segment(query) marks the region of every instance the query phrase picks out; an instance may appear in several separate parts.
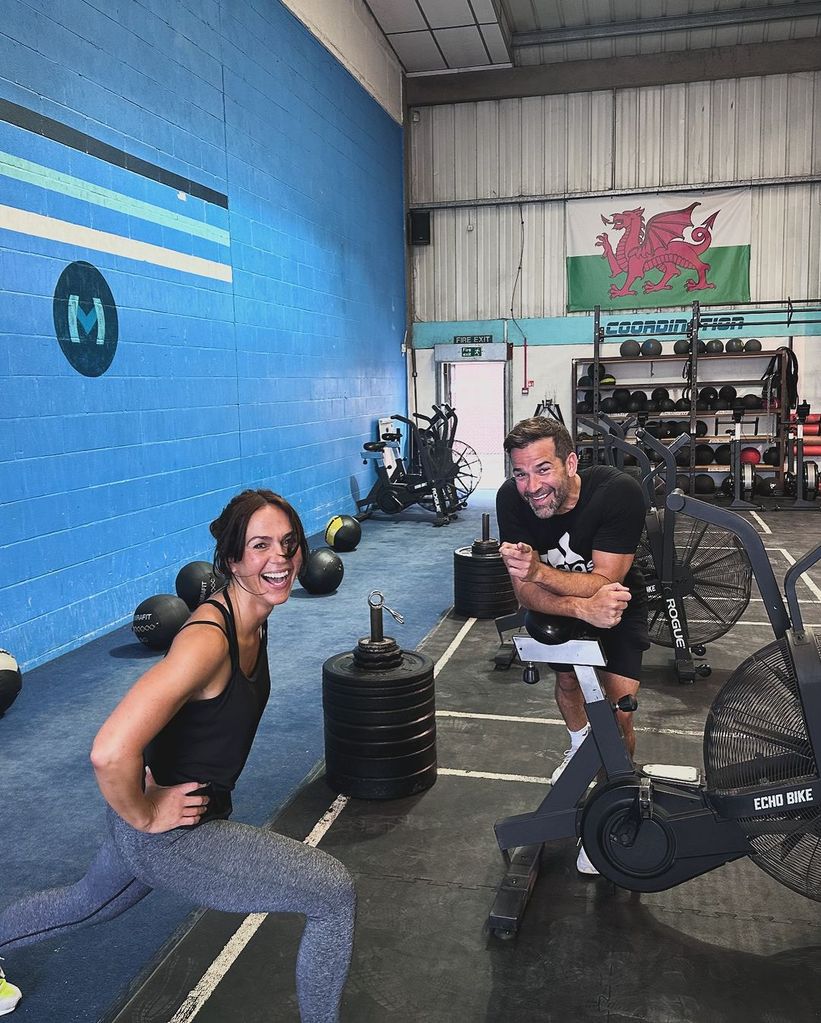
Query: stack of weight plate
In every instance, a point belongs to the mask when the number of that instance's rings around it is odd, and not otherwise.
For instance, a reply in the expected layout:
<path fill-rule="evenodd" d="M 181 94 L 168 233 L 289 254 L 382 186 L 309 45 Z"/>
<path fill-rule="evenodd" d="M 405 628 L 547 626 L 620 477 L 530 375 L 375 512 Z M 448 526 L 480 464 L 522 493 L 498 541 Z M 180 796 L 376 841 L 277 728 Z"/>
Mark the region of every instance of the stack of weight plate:
<path fill-rule="evenodd" d="M 381 627 L 378 635 L 360 640 L 355 650 L 329 658 L 323 665 L 323 706 L 324 712 L 326 779 L 335 791 L 363 799 L 390 799 L 411 795 L 433 786 L 437 775 L 437 766 L 433 661 L 424 654 L 402 651 L 391 637 L 381 638 Z"/>
<path fill-rule="evenodd" d="M 472 546 L 454 550 L 454 600 L 453 609 L 456 614 L 482 619 L 490 619 L 513 613 L 518 606 L 509 575 L 499 552 L 499 541 L 489 536 L 490 515 L 486 513 L 482 515 L 482 537 L 474 541 Z"/>

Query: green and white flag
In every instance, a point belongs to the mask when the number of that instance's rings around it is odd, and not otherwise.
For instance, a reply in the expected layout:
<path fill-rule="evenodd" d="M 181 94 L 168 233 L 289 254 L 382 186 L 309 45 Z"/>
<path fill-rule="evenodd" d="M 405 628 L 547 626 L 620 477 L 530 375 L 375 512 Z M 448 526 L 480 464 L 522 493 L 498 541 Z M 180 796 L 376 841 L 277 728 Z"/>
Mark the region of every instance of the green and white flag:
<path fill-rule="evenodd" d="M 597 305 L 606 310 L 683 306 L 695 300 L 712 304 L 750 302 L 749 279 L 751 223 L 751 190 L 747 188 L 717 192 L 652 194 L 567 201 L 566 207 L 568 311 L 589 311 Z"/>

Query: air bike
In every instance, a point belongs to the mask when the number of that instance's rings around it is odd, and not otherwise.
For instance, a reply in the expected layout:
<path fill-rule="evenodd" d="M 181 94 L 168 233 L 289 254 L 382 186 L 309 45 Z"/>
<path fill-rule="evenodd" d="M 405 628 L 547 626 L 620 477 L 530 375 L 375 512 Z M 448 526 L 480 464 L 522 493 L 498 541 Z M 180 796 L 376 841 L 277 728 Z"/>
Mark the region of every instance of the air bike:
<path fill-rule="evenodd" d="M 693 658 L 706 655 L 705 644 L 721 637 L 740 619 L 750 600 L 752 575 L 748 558 L 741 544 L 733 533 L 710 524 L 681 518 L 673 509 L 663 506 L 676 486 L 676 453 L 690 444 L 690 435 L 682 434 L 667 446 L 642 427 L 636 430 L 637 444 L 630 444 L 605 416 L 601 416 L 602 423 L 580 418 L 581 424 L 601 435 L 605 455 L 609 464 L 619 466 L 619 455 L 630 454 L 635 461 L 635 472 L 642 486 L 646 506 L 645 525 L 634 559 L 644 575 L 648 604 L 648 631 L 653 644 L 673 649 L 674 667 L 678 682 L 691 685 L 697 676 L 706 677 L 712 671 L 706 662 L 695 663 Z M 651 467 L 648 450 L 657 458 L 657 466 Z"/>
<path fill-rule="evenodd" d="M 676 489 L 667 499 L 668 509 L 731 532 L 746 548 L 775 639 L 738 666 L 714 699 L 705 724 L 703 744 L 704 773 L 693 767 L 633 764 L 622 741 L 614 711 L 634 712 L 638 702 L 630 695 L 610 705 L 597 672 L 606 665 L 598 639 L 577 631 L 584 623 L 527 612 L 527 634 L 514 637 L 527 682 L 538 682 L 538 663 L 572 663 L 585 699 L 591 730 L 581 747 L 535 811 L 502 819 L 495 824 L 496 838 L 508 868 L 489 917 L 490 931 L 501 938 L 515 935 L 537 877 L 543 843 L 567 838 L 582 839 L 587 855 L 603 877 L 624 888 L 639 892 L 660 892 L 746 855 L 779 882 L 807 897 L 821 902 L 821 785 L 816 752 L 821 750 L 821 635 L 804 626 L 796 592 L 797 579 L 821 559 L 821 544 L 790 568 L 784 579 L 784 601 L 760 537 L 751 524 L 733 512 L 686 496 Z"/>

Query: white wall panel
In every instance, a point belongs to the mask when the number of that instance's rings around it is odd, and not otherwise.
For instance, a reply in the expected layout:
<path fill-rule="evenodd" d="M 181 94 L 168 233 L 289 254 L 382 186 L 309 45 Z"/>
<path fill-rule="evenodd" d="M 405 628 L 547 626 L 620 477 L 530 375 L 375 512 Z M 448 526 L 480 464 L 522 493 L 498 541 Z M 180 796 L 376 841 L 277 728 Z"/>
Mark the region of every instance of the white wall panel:
<path fill-rule="evenodd" d="M 759 78 L 421 108 L 410 124 L 411 202 L 452 204 L 453 208 L 432 210 L 432 245 L 413 250 L 414 312 L 418 320 L 443 320 L 509 317 L 512 297 L 515 317 L 557 316 L 565 314 L 564 225 L 567 196 L 604 192 L 699 187 L 713 183 L 763 181 L 753 189 L 753 237 L 752 296 L 757 300 L 810 297 L 821 295 L 821 275 L 819 185 L 802 180 L 821 173 L 821 72 Z M 514 297 L 513 286 L 521 252 L 521 218 L 525 224 L 522 274 Z M 768 184 L 766 178 L 795 177 L 795 183 Z"/>

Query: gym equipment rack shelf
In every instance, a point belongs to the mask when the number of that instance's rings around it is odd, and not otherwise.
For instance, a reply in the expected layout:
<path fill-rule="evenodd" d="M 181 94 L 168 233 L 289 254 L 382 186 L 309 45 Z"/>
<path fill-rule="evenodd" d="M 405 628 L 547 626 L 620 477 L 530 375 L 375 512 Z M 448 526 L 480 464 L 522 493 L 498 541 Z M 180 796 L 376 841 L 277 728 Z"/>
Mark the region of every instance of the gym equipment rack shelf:
<path fill-rule="evenodd" d="M 701 304 L 694 301 L 686 332 L 661 336 L 658 341 L 674 341 L 684 337 L 690 343 L 690 352 L 685 354 L 665 353 L 655 356 L 614 356 L 612 360 L 603 358 L 601 347 L 606 338 L 601 323 L 601 310 L 596 306 L 594 318 L 593 357 L 572 359 L 572 432 L 576 436 L 577 414 L 598 418 L 602 401 L 618 388 L 649 391 L 661 385 L 689 400 L 689 409 L 649 413 L 650 419 L 664 422 L 678 422 L 686 426 L 693 439 L 690 450 L 690 462 L 679 468 L 690 477 L 691 492 L 695 473 L 729 473 L 729 463 L 698 464 L 695 459 L 697 443 L 719 444 L 729 443 L 734 434 L 732 410 L 697 409 L 698 392 L 705 386 L 747 388 L 759 397 L 768 363 L 778 350 L 778 346 L 755 352 L 698 353 Z M 788 465 L 790 409 L 783 413 L 780 407 L 745 408 L 742 421 L 744 445 L 777 447 L 777 462 L 774 466 L 760 461 L 755 467 L 756 473 L 774 477 L 775 491 L 783 494 Z M 731 336 L 746 339 L 756 334 L 765 335 L 768 324 L 791 323 L 796 311 L 792 302 L 786 302 L 781 309 L 774 309 L 772 320 L 750 324 L 741 336 L 734 332 Z M 599 368 L 604 362 L 609 373 L 617 366 L 628 368 L 643 366 L 649 371 L 642 376 L 633 372 L 627 380 L 618 379 L 612 384 L 601 384 Z M 780 396 L 787 394 L 787 359 L 780 358 Z M 637 412 L 633 410 L 607 412 L 613 420 L 621 420 Z M 592 403 L 578 412 L 582 392 L 592 392 Z M 593 369 L 591 385 L 579 387 L 579 381 L 589 368 Z M 708 435 L 697 436 L 696 422 L 708 423 Z M 594 436 L 582 446 L 592 447 L 596 459 L 599 440 Z M 678 378 L 670 371 L 676 364 L 682 368 Z M 760 429 L 768 420 L 773 427 L 770 431 Z M 818 315 L 821 307 L 805 310 Z M 792 336 L 784 347 L 792 350 Z M 752 375 L 760 367 L 761 375 Z M 629 338 L 619 337 L 621 343 Z"/>

